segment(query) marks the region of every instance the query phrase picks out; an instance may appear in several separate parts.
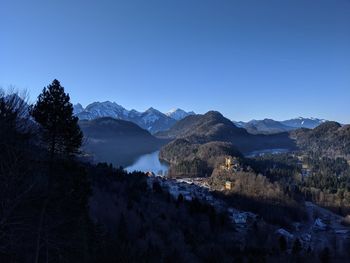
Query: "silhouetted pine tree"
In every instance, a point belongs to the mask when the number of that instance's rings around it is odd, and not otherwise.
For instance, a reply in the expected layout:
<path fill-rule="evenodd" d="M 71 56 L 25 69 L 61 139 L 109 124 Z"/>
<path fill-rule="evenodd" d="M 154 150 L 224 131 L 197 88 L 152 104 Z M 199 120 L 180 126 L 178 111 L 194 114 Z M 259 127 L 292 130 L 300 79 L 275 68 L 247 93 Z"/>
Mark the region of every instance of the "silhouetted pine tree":
<path fill-rule="evenodd" d="M 44 131 L 44 135 L 43 138 L 46 143 L 52 159 L 53 159 L 55 154 L 59 153 L 68 154 L 72 154 L 77 153 L 82 143 L 83 135 L 78 125 L 78 118 L 73 115 L 73 107 L 70 101 L 70 97 L 65 92 L 59 81 L 55 79 L 48 87 L 44 88 L 41 94 L 40 94 L 36 103 L 33 107 L 31 113 L 34 118 L 42 127 Z"/>

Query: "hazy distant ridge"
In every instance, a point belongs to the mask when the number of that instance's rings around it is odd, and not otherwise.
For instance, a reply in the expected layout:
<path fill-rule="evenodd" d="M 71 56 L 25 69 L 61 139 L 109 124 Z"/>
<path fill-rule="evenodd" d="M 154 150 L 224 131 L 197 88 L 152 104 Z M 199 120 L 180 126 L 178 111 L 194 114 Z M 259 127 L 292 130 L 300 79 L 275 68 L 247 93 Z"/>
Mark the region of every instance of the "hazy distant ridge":
<path fill-rule="evenodd" d="M 233 122 L 238 127 L 245 128 L 249 133 L 254 134 L 270 134 L 290 131 L 295 130 L 300 128 L 304 128 L 313 129 L 326 122 L 327 121 L 323 119 L 313 118 L 307 118 L 300 117 L 296 118 L 282 121 L 278 121 L 271 119 L 256 120 L 252 120 L 248 122 Z"/>

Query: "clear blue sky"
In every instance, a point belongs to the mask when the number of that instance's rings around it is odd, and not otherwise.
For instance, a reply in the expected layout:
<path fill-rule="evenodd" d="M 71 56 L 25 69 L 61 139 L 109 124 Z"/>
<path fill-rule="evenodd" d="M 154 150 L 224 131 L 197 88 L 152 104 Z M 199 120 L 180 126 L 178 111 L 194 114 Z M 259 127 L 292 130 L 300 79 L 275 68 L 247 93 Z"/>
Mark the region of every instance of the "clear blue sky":
<path fill-rule="evenodd" d="M 5 88 L 12 84 L 21 89 L 27 89 L 34 100 L 42 89 L 55 78 L 59 79 L 71 96 L 73 103 L 81 102 L 84 106 L 90 102 L 112 100 L 129 109 L 143 110 L 152 106 L 164 112 L 175 106 L 202 113 L 212 109 L 218 110 L 231 119 L 238 120 L 260 119 L 267 117 L 280 120 L 300 116 L 325 118 L 350 123 L 350 0 L 344 0 L 226 0 L 156 0 L 80 0 L 22 0 L 0 0 L 0 85 Z"/>

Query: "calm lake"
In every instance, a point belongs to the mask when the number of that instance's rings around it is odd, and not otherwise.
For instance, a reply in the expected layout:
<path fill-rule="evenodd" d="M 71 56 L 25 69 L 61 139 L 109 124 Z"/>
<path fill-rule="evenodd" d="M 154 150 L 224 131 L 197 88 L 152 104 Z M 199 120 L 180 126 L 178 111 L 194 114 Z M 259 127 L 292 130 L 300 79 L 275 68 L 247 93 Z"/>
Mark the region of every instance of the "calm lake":
<path fill-rule="evenodd" d="M 253 151 L 244 156 L 250 158 L 260 156 L 267 154 L 273 154 L 286 153 L 290 151 L 289 149 L 280 148 L 276 148 L 274 149 L 265 149 L 261 150 Z"/>
<path fill-rule="evenodd" d="M 131 172 L 135 171 L 148 172 L 152 172 L 157 175 L 166 175 L 168 171 L 168 166 L 166 163 L 160 162 L 159 157 L 159 151 L 156 151 L 151 153 L 142 155 L 131 165 L 125 168 L 126 171 Z"/>

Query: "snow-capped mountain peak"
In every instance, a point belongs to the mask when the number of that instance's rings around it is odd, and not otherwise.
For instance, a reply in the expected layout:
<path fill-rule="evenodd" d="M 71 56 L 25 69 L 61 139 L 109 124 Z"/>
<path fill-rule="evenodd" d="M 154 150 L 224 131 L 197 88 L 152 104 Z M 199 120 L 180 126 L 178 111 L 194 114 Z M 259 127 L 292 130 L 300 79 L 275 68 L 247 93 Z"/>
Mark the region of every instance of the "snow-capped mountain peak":
<path fill-rule="evenodd" d="M 145 123 L 153 123 L 160 119 L 162 117 L 164 117 L 164 114 L 157 110 L 151 107 L 152 108 L 147 109 L 141 116 Z"/>
<path fill-rule="evenodd" d="M 178 108 L 173 108 L 171 109 L 167 112 L 167 114 L 171 114 L 177 111 L 184 111 Z"/>
<path fill-rule="evenodd" d="M 90 104 L 84 109 L 81 104 L 74 105 L 74 114 L 81 120 L 90 120 L 99 118 L 104 117 L 110 117 L 130 121 L 135 123 L 141 127 L 148 130 L 153 133 L 165 130 L 171 127 L 176 121 L 181 119 L 191 114 L 195 114 L 192 112 L 188 113 L 180 109 L 175 109 L 172 115 L 165 114 L 152 107 L 151 107 L 144 112 L 139 112 L 133 109 L 129 111 L 120 105 L 114 102 L 108 101 L 103 102 L 94 102 Z"/>
<path fill-rule="evenodd" d="M 84 112 L 84 110 L 83 106 L 79 103 L 78 103 L 74 105 L 73 106 L 73 112 L 75 115 L 81 113 L 83 110 Z"/>
<path fill-rule="evenodd" d="M 94 110 L 110 110 L 115 112 L 116 111 L 123 111 L 125 110 L 123 107 L 116 103 L 114 102 L 106 101 L 104 102 L 94 102 L 88 105 L 85 110 L 89 110 L 87 111 Z"/>
<path fill-rule="evenodd" d="M 149 108 L 144 112 L 156 114 L 164 114 L 162 112 L 158 111 L 159 110 L 152 108 L 154 107 L 151 107 Z"/>
<path fill-rule="evenodd" d="M 79 118 L 80 119 L 87 119 L 89 120 L 98 118 L 103 117 L 111 117 L 119 119 L 123 119 L 124 117 L 128 116 L 129 111 L 124 108 L 115 102 L 106 101 L 104 102 L 94 102 L 88 105 L 84 110 L 77 113 L 76 114 Z M 78 108 L 79 110 L 79 105 Z"/>
<path fill-rule="evenodd" d="M 166 113 L 167 116 L 172 118 L 176 120 L 180 120 L 190 115 L 194 115 L 195 113 L 193 111 L 189 112 L 187 112 L 181 109 L 177 108 L 174 108 L 170 110 Z"/>
<path fill-rule="evenodd" d="M 314 128 L 323 123 L 327 121 L 325 120 L 312 117 L 310 118 L 298 117 L 298 118 L 282 121 L 280 122 L 290 127 L 297 128 Z"/>
<path fill-rule="evenodd" d="M 129 118 L 137 117 L 141 116 L 142 113 L 137 111 L 138 110 L 133 109 L 129 111 Z"/>

